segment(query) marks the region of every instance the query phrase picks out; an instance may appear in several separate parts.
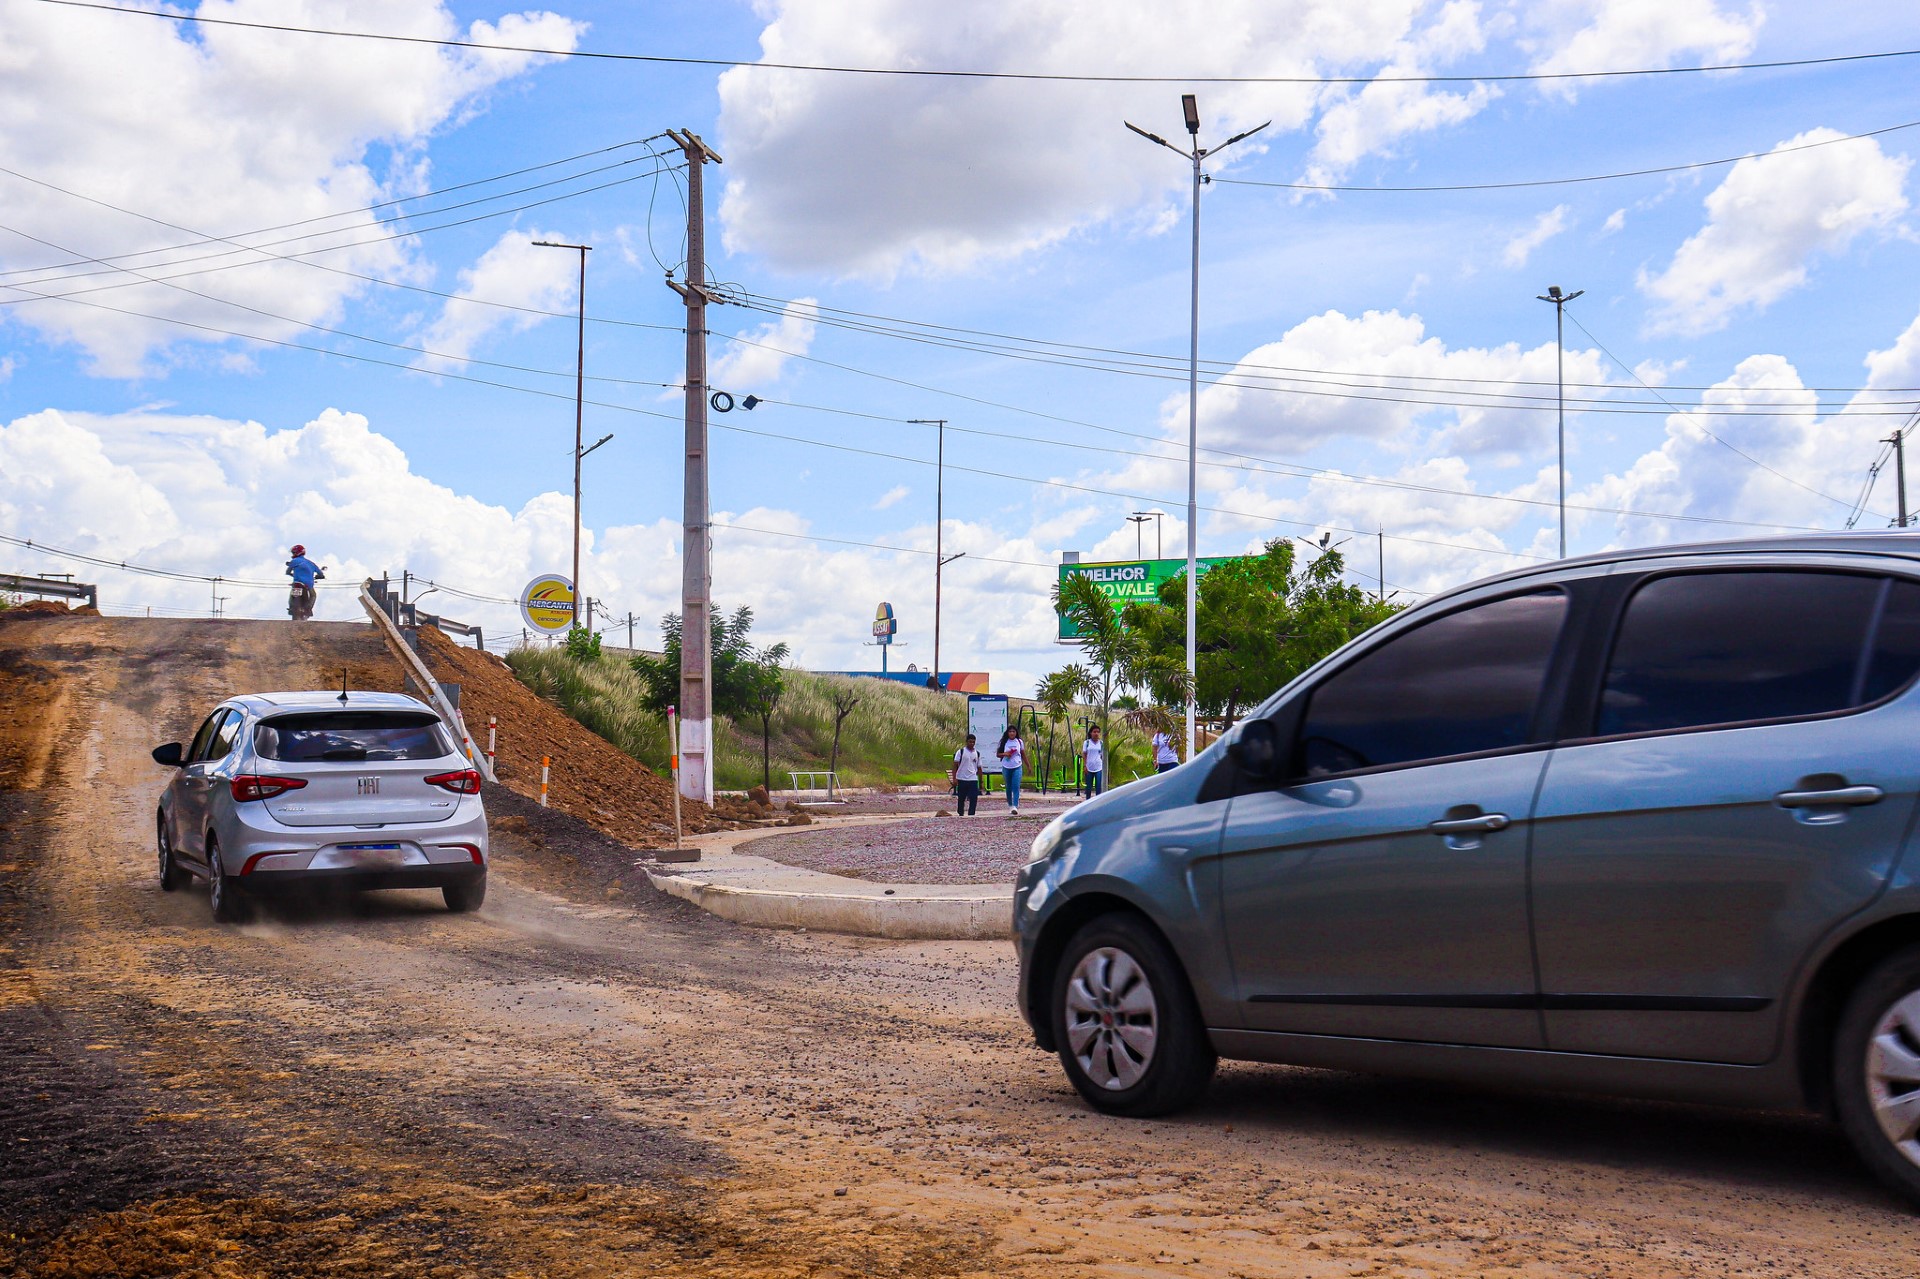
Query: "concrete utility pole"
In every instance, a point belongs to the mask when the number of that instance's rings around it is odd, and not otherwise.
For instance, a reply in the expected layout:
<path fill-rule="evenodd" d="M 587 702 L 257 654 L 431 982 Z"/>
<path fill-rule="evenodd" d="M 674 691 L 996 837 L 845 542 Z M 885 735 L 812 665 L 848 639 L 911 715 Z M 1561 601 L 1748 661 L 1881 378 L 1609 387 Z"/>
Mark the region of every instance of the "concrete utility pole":
<path fill-rule="evenodd" d="M 581 500 L 584 387 L 584 303 L 586 256 L 592 246 L 533 240 L 533 245 L 578 251 L 579 257 L 578 325 L 576 379 L 576 435 L 573 448 L 574 462 L 573 495 L 573 528 L 571 573 L 575 608 L 574 626 L 581 624 L 580 604 L 583 598 L 579 572 L 580 558 Z"/>
<path fill-rule="evenodd" d="M 1537 295 L 1538 300 L 1552 303 L 1556 310 L 1556 344 L 1558 400 L 1558 472 L 1558 514 L 1559 555 L 1563 560 L 1567 555 L 1565 499 L 1566 490 L 1564 370 L 1564 306 L 1584 293 L 1583 289 L 1564 295 L 1559 285 L 1549 285 L 1547 295 Z"/>
<path fill-rule="evenodd" d="M 684 486 L 681 687 L 680 696 L 679 795 L 711 805 L 713 798 L 710 612 L 711 598 L 706 305 L 720 300 L 708 293 L 704 273 L 703 167 L 706 162 L 721 163 L 723 159 L 689 130 L 668 130 L 666 135 L 682 148 L 688 167 L 688 255 L 685 284 L 667 281 L 681 296 L 687 308 L 685 388 L 685 477 Z"/>
<path fill-rule="evenodd" d="M 1897 431 L 1883 441 L 1893 445 L 1896 467 L 1897 509 L 1898 513 L 1897 526 L 1903 529 L 1909 525 L 1906 487 L 1904 469 L 1904 431 Z"/>
<path fill-rule="evenodd" d="M 1182 95 L 1182 109 L 1192 151 L 1185 151 L 1155 134 L 1123 121 L 1127 129 L 1190 160 L 1192 168 L 1191 220 L 1192 224 L 1190 322 L 1189 431 L 1189 488 L 1187 508 L 1186 659 L 1189 686 L 1185 722 L 1189 760 L 1197 749 L 1197 409 L 1201 185 L 1207 180 L 1202 169 L 1203 160 L 1266 128 L 1271 121 L 1234 135 L 1211 151 L 1198 145 L 1199 117 L 1195 94 Z"/>

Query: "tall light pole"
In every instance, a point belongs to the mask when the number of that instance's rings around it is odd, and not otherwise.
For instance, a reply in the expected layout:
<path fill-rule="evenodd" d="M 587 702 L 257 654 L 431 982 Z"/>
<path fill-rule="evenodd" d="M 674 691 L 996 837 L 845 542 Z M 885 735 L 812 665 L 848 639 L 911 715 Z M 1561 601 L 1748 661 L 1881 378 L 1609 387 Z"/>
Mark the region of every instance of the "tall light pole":
<path fill-rule="evenodd" d="M 943 555 L 943 523 L 944 431 L 947 419 L 912 419 L 909 424 L 934 425 L 937 429 L 936 478 L 936 587 L 932 686 L 939 692 L 940 654 L 940 624 L 943 568 L 950 560 L 960 558 L 964 553 L 948 558 Z"/>
<path fill-rule="evenodd" d="M 1123 121 L 1127 129 L 1190 160 L 1192 168 L 1191 211 L 1191 261 L 1188 498 L 1187 506 L 1186 661 L 1189 685 L 1185 721 L 1189 760 L 1197 747 L 1197 410 L 1201 185 L 1206 181 L 1202 168 L 1203 160 L 1268 127 L 1271 121 L 1234 135 L 1212 151 L 1198 144 L 1199 120 L 1196 96 L 1188 93 L 1180 98 L 1192 150 L 1183 150 L 1155 134 Z"/>
<path fill-rule="evenodd" d="M 1559 555 L 1563 560 L 1567 555 L 1565 499 L 1566 491 L 1564 371 L 1564 306 L 1584 293 L 1583 289 L 1565 295 L 1559 285 L 1550 285 L 1546 295 L 1537 295 L 1538 299 L 1553 304 L 1556 310 L 1556 344 L 1558 400 L 1558 511 Z"/>
<path fill-rule="evenodd" d="M 584 301 L 586 260 L 592 246 L 533 240 L 533 245 L 578 251 L 579 257 L 578 329 L 576 377 L 576 434 L 573 449 L 574 460 L 572 561 L 571 570 L 575 611 L 574 626 L 581 625 L 581 602 L 584 598 L 580 580 L 581 497 L 584 387 Z"/>

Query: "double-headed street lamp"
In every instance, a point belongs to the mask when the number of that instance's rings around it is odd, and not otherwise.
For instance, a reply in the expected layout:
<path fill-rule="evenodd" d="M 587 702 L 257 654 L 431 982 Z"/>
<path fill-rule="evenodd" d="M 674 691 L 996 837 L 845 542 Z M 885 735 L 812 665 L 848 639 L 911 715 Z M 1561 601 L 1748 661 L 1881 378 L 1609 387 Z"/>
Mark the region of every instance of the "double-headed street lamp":
<path fill-rule="evenodd" d="M 1550 285 L 1546 295 L 1537 295 L 1538 299 L 1553 304 L 1556 310 L 1556 334 L 1558 409 L 1558 511 L 1559 555 L 1563 560 L 1567 554 L 1565 501 L 1566 489 L 1564 378 L 1564 306 L 1583 294 L 1584 290 L 1577 290 L 1570 294 L 1564 293 L 1559 285 Z"/>
<path fill-rule="evenodd" d="M 1198 145 L 1199 121 L 1196 96 L 1188 93 L 1180 99 L 1192 150 L 1183 150 L 1155 134 L 1124 121 L 1129 130 L 1190 160 L 1192 168 L 1191 218 L 1192 228 L 1191 268 L 1188 495 L 1187 510 L 1187 540 L 1186 663 L 1188 679 L 1186 714 L 1186 740 L 1190 759 L 1197 746 L 1197 404 L 1200 240 L 1200 190 L 1206 178 L 1202 170 L 1203 160 L 1268 127 L 1271 121 L 1234 135 L 1211 151 Z"/>

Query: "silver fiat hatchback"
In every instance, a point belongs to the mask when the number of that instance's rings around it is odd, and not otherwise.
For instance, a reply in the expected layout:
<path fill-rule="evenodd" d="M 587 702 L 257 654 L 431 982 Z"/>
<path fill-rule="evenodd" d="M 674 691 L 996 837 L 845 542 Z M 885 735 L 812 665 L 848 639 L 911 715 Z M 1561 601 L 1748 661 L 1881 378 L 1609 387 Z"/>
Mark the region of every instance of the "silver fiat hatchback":
<path fill-rule="evenodd" d="M 151 752 L 156 762 L 176 770 L 160 796 L 156 818 L 159 877 L 161 889 L 173 892 L 195 875 L 209 880 L 213 915 L 226 923 L 246 919 L 253 896 L 332 885 L 353 889 L 438 888 L 451 911 L 475 911 L 484 901 L 488 852 L 481 778 L 432 708 L 409 696 L 371 692 L 276 692 L 232 697 L 212 710 L 189 744 L 167 743 Z"/>

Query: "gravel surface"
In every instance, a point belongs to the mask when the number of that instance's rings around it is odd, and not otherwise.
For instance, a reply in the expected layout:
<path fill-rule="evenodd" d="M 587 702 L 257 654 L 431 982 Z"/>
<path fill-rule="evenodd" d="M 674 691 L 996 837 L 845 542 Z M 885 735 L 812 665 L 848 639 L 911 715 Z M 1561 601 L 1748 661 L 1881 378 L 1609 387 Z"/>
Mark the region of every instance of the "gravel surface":
<path fill-rule="evenodd" d="M 1019 818 L 1007 818 L 1003 806 L 991 810 L 983 804 L 978 815 L 967 818 L 941 817 L 852 826 L 829 826 L 754 840 L 740 851 L 811 870 L 886 883 L 993 884 L 1009 883 L 1026 860 L 1033 838 L 1058 809 L 1047 811 L 1024 807 Z"/>

